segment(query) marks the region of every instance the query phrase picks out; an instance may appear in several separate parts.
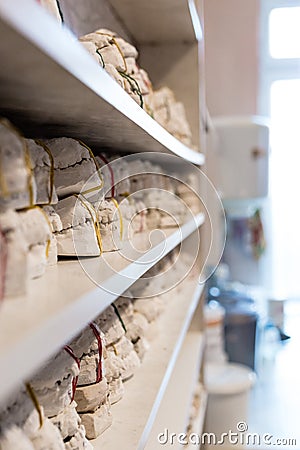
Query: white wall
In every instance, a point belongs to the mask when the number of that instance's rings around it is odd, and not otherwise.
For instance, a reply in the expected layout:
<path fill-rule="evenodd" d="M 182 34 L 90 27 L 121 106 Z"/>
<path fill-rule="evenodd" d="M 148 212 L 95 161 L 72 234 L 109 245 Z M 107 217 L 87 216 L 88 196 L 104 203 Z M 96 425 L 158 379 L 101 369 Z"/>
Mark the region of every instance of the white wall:
<path fill-rule="evenodd" d="M 208 109 L 212 116 L 217 115 L 256 114 L 258 106 L 257 100 L 259 77 L 258 71 L 259 55 L 259 0 L 204 0 L 205 27 L 206 91 Z"/>
<path fill-rule="evenodd" d="M 258 100 L 259 88 L 259 28 L 260 0 L 204 0 L 205 38 L 206 94 L 207 105 L 211 116 L 222 115 L 251 115 L 259 113 L 259 104 Z M 270 271 L 270 238 L 269 225 L 264 219 L 264 226 L 267 237 L 267 252 L 261 261 L 249 260 L 246 274 L 249 284 L 251 279 L 255 284 L 269 285 L 267 278 Z M 218 173 L 216 149 L 213 142 L 208 146 L 207 159 L 207 172 L 214 183 L 218 188 Z M 233 266 L 246 266 L 240 249 L 233 259 Z M 268 211 L 267 201 L 263 210 Z"/>

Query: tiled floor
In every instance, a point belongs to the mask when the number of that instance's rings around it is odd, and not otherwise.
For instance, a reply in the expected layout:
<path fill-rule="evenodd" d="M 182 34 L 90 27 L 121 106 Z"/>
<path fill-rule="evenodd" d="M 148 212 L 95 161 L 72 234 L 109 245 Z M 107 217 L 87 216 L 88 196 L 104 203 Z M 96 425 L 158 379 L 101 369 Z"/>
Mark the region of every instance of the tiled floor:
<path fill-rule="evenodd" d="M 255 432 L 261 435 L 267 433 L 273 436 L 270 440 L 274 443 L 276 439 L 296 439 L 296 445 L 292 442 L 288 442 L 284 445 L 270 445 L 262 444 L 254 448 L 263 449 L 277 449 L 300 450 L 300 299 L 299 302 L 294 301 L 286 303 L 285 312 L 285 330 L 287 334 L 291 336 L 290 340 L 279 344 L 278 350 L 274 352 L 274 357 L 268 359 L 260 357 L 258 361 L 257 372 L 258 377 L 256 385 L 252 391 L 250 397 L 250 403 L 249 432 Z"/>

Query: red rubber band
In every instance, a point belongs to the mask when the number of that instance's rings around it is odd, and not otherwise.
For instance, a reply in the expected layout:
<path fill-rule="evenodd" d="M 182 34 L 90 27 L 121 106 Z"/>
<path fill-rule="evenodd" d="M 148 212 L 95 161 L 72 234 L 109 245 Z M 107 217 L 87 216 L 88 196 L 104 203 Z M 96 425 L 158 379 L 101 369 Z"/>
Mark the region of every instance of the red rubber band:
<path fill-rule="evenodd" d="M 102 341 L 98 327 L 93 323 L 90 323 L 90 327 L 92 330 L 96 338 L 98 343 L 99 361 L 97 369 L 97 375 L 96 382 L 98 383 L 103 380 L 102 379 L 103 375 L 102 374 Z"/>
<path fill-rule="evenodd" d="M 76 362 L 79 369 L 80 371 L 80 359 L 76 357 L 76 356 L 71 348 L 67 344 L 66 346 L 65 344 L 64 349 Z M 73 402 L 78 381 L 78 376 L 77 376 L 73 378 L 72 383 L 72 392 L 71 403 Z"/>

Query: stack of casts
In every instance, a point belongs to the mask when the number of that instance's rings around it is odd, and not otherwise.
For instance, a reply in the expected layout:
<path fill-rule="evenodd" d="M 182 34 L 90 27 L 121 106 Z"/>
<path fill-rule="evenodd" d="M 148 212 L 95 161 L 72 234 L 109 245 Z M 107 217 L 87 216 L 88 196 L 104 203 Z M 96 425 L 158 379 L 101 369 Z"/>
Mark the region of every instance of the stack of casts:
<path fill-rule="evenodd" d="M 39 140 L 27 139 L 6 119 L 0 120 L 0 297 L 14 297 L 26 294 L 29 280 L 43 276 L 48 267 L 57 263 L 58 257 L 69 256 L 99 257 L 104 252 L 118 251 L 134 234 L 157 228 L 168 228 L 181 225 L 186 221 L 189 209 L 194 213 L 199 212 L 199 201 L 189 186 L 198 181 L 187 177 L 187 184 L 178 183 L 168 177 L 161 166 L 141 158 L 120 158 L 116 155 L 96 154 L 81 141 L 66 137 Z M 186 269 L 186 261 L 176 263 L 178 254 L 175 250 L 132 286 L 132 291 L 124 294 L 108 307 L 76 337 L 53 357 L 0 408 L 0 450 L 89 450 L 94 448 L 89 441 L 99 437 L 113 422 L 113 405 L 122 400 L 127 383 L 139 368 L 152 342 L 159 333 L 159 318 L 167 307 L 168 298 L 163 292 L 169 288 L 170 283 L 175 285 L 181 271 Z M 137 64 L 138 50 L 111 30 L 100 29 L 80 38 L 80 42 L 99 64 L 132 98 L 143 109 L 172 135 L 188 146 L 192 146 L 192 136 L 183 104 L 177 101 L 173 92 L 167 86 L 154 91 L 148 73 Z M 38 0 L 42 5 L 61 22 L 62 18 L 59 2 L 55 0 Z M 196 391 L 191 420 L 198 406 L 200 394 Z M 179 286 L 171 294 L 179 293 Z"/>
<path fill-rule="evenodd" d="M 76 409 L 76 404 L 73 399 L 74 395 L 75 381 L 79 373 L 79 367 L 77 361 L 63 348 L 59 353 L 46 364 L 16 395 L 11 398 L 7 404 L 1 407 L 0 419 L 1 425 L 0 446 L 1 450 L 11 449 L 34 450 L 88 450 L 93 448 L 85 436 L 85 430 Z"/>
<path fill-rule="evenodd" d="M 148 73 L 137 64 L 138 52 L 136 48 L 114 32 L 106 29 L 100 29 L 80 37 L 80 42 L 99 64 L 146 112 L 170 133 L 186 145 L 192 147 L 192 134 L 183 103 L 176 100 L 174 92 L 169 87 L 163 87 L 157 90 L 153 89 Z"/>
<path fill-rule="evenodd" d="M 94 155 L 91 149 L 82 142 L 71 138 L 58 138 L 47 140 L 25 139 L 15 127 L 5 119 L 0 119 L 0 266 L 1 270 L 0 295 L 8 298 L 26 294 L 28 280 L 42 276 L 45 272 L 48 266 L 56 264 L 59 256 L 101 256 L 103 252 L 112 252 L 121 249 L 126 241 L 131 240 L 134 234 L 158 228 L 164 228 L 182 225 L 188 218 L 191 202 L 195 207 L 197 198 L 184 184 L 180 185 L 169 178 L 160 166 L 144 158 L 131 156 L 127 157 L 110 156 L 100 153 Z"/>
<path fill-rule="evenodd" d="M 104 28 L 102 28 L 80 37 L 79 40 L 84 47 L 93 57 L 97 62 L 130 96 L 142 108 L 154 119 L 171 134 L 187 146 L 193 147 L 191 129 L 188 121 L 183 103 L 176 100 L 174 92 L 170 88 L 165 86 L 158 89 L 154 90 L 149 76 L 147 72 L 138 65 L 138 50 L 130 43 L 126 41 L 115 32 Z M 36 0 L 47 10 L 61 22 L 63 18 L 62 11 L 58 0 Z"/>
<path fill-rule="evenodd" d="M 97 438 L 109 428 L 113 421 L 114 413 L 114 404 L 122 400 L 128 382 L 139 369 L 153 340 L 160 336 L 160 317 L 172 307 L 172 298 L 180 292 L 178 287 L 167 294 L 156 292 L 153 296 L 157 283 L 156 276 L 171 268 L 177 278 L 179 267 L 173 264 L 178 254 L 177 249 L 161 261 L 156 269 L 149 272 L 147 277 L 134 284 L 131 292 L 127 292 L 108 307 L 91 323 L 86 326 L 73 340 L 66 345 L 53 357 L 19 390 L 3 405 L 0 405 L 0 450 L 16 449 L 29 450 L 88 450 L 93 448 L 91 440 Z M 159 285 L 162 293 L 167 284 L 166 280 Z"/>

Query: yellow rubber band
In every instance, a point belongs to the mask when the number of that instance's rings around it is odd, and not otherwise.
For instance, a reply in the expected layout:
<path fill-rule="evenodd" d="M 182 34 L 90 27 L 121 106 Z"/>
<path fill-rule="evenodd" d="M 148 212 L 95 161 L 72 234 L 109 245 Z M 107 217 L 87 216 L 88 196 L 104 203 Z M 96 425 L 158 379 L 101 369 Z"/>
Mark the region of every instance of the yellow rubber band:
<path fill-rule="evenodd" d="M 33 171 L 32 164 L 30 156 L 30 154 L 26 140 L 24 139 L 23 143 L 24 147 L 24 152 L 26 168 L 28 176 L 27 181 L 29 196 L 29 202 L 30 206 L 34 206 L 33 186 Z"/>
<path fill-rule="evenodd" d="M 79 199 L 79 200 L 87 210 L 89 213 L 91 217 L 94 227 L 98 245 L 101 255 L 103 252 L 103 246 L 101 234 L 99 220 L 98 222 L 96 211 L 92 204 L 90 204 L 90 206 L 86 203 L 86 199 L 83 199 L 81 195 L 77 194 L 74 194 L 75 197 Z M 96 221 L 93 214 L 94 211 L 94 213 L 96 217 Z M 93 211 L 93 213 L 90 208 L 91 207 Z"/>
<path fill-rule="evenodd" d="M 93 153 L 93 152 L 89 146 L 82 141 L 78 139 L 76 139 L 78 143 L 84 147 L 88 150 L 90 155 L 93 160 L 96 167 L 98 176 L 100 180 L 100 185 L 89 189 L 82 192 L 83 195 L 99 190 L 103 187 L 104 183 L 104 180 L 101 172 L 101 168 Z"/>
<path fill-rule="evenodd" d="M 115 344 L 112 344 L 113 349 L 116 356 L 118 356 L 118 352 L 116 347 Z"/>
<path fill-rule="evenodd" d="M 129 197 L 131 194 L 127 191 L 126 191 L 123 193 L 119 195 L 125 198 Z"/>
<path fill-rule="evenodd" d="M 3 168 L 1 162 L 1 157 L 0 159 L 0 182 L 1 192 L 3 197 L 8 197 L 10 194 L 7 185 L 5 177 L 3 175 Z"/>
<path fill-rule="evenodd" d="M 117 44 L 116 38 L 112 35 L 111 35 L 107 33 L 97 32 L 95 33 L 101 35 L 105 36 L 109 36 L 112 40 L 113 43 L 117 48 L 119 52 L 120 53 L 124 63 L 125 71 L 126 73 L 128 71 L 126 60 L 124 55 L 118 43 Z"/>
<path fill-rule="evenodd" d="M 39 417 L 39 420 L 40 428 L 42 428 L 44 421 L 43 413 L 37 397 L 30 383 L 26 382 L 25 385 L 27 392 L 32 401 L 32 402 L 34 405 Z"/>
<path fill-rule="evenodd" d="M 97 160 L 96 159 L 94 154 L 90 147 L 82 141 L 78 139 L 76 139 L 78 143 L 87 149 L 90 155 L 93 160 L 96 167 L 98 176 L 99 176 L 101 188 L 103 185 L 103 178 L 101 172 L 101 168 Z"/>
<path fill-rule="evenodd" d="M 91 203 L 90 205 L 95 215 L 96 219 L 96 221 L 94 221 L 94 223 L 97 239 L 101 255 L 103 252 L 103 244 L 102 240 L 100 224 L 98 219 L 97 212 L 95 208 Z"/>
<path fill-rule="evenodd" d="M 118 211 L 120 224 L 120 238 L 122 241 L 123 237 L 123 219 L 121 211 L 119 204 L 115 198 L 111 198 L 111 199 L 113 202 Z"/>
<path fill-rule="evenodd" d="M 46 255 L 46 259 L 50 258 L 49 257 L 49 256 L 51 241 L 50 239 L 47 241 L 45 253 Z"/>
<path fill-rule="evenodd" d="M 82 196 L 83 195 L 93 192 L 98 191 L 103 187 L 103 181 L 102 184 L 89 189 L 81 192 Z"/>
<path fill-rule="evenodd" d="M 120 53 L 124 63 L 125 71 L 127 74 L 128 69 L 125 57 L 119 45 L 114 37 L 113 38 L 113 42 L 115 46 L 116 46 L 119 51 L 119 53 Z"/>

